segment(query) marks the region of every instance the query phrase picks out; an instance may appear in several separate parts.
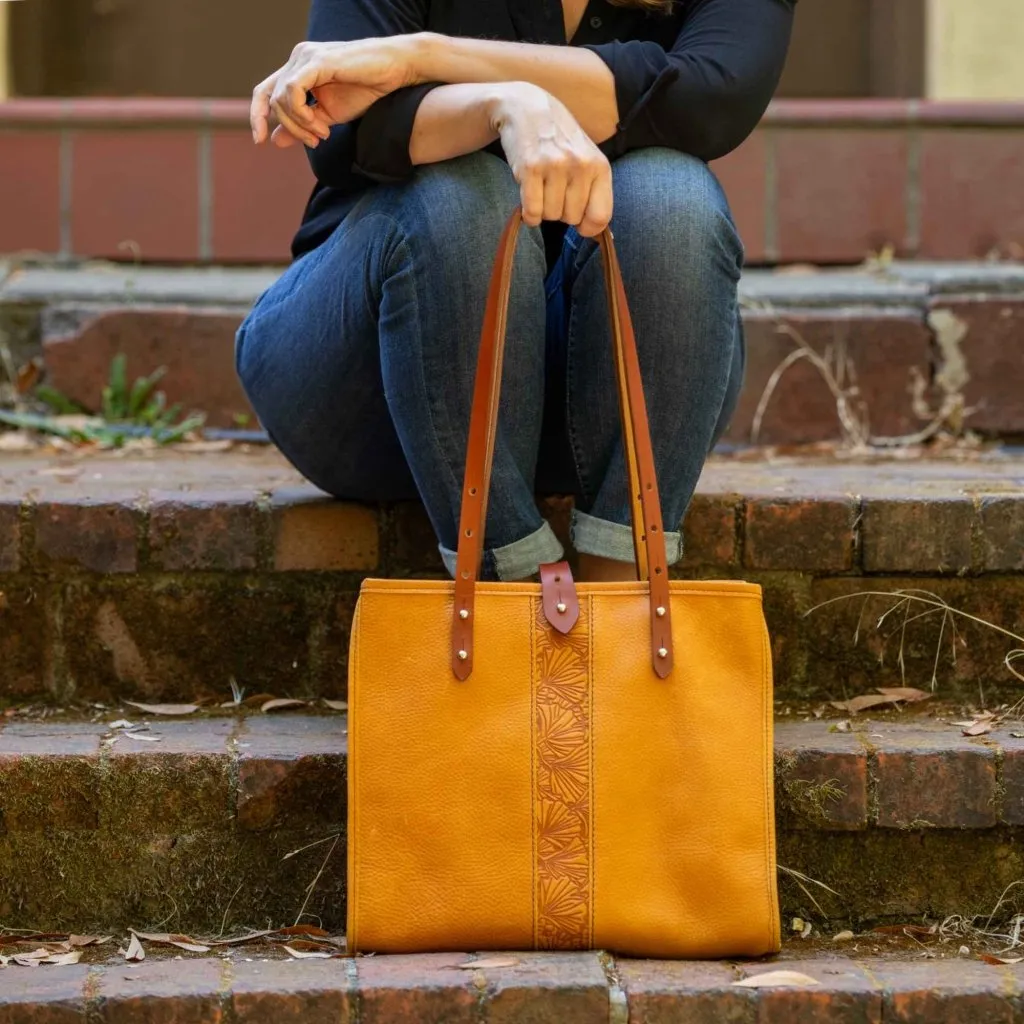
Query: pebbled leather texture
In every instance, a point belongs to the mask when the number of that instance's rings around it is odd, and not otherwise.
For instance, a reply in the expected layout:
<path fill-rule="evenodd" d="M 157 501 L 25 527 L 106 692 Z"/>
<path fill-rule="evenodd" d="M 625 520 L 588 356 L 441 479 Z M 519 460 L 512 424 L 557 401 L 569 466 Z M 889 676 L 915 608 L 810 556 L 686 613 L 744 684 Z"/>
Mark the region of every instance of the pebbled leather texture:
<path fill-rule="evenodd" d="M 563 561 L 556 563 L 541 564 L 539 568 L 542 596 L 542 606 L 547 623 L 559 633 L 568 634 L 578 622 L 580 611 L 574 580 L 568 562 Z"/>
<path fill-rule="evenodd" d="M 392 953 L 435 951 L 601 948 L 641 957 L 710 958 L 763 955 L 780 948 L 773 807 L 771 664 L 759 586 L 735 580 L 668 583 L 677 656 L 672 677 L 662 680 L 650 668 L 647 583 L 576 583 L 580 620 L 566 636 L 553 630 L 544 613 L 542 587 L 535 583 L 476 583 L 477 660 L 471 677 L 461 682 L 451 672 L 449 651 L 455 584 L 441 581 L 366 580 L 362 588 L 352 632 L 349 678 L 348 938 L 350 951 Z"/>

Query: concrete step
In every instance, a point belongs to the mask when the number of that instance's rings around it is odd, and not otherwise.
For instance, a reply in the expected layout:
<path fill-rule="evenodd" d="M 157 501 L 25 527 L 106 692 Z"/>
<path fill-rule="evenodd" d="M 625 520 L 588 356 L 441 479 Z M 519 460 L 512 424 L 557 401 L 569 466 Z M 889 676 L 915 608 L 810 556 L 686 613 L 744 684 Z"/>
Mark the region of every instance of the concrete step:
<path fill-rule="evenodd" d="M 1024 435 L 1024 406 L 1015 383 L 1024 339 L 1024 266 L 1011 263 L 896 262 L 842 271 L 821 271 L 808 267 L 748 271 L 740 284 L 749 350 L 747 381 L 728 439 L 735 443 L 795 444 L 842 438 L 844 434 L 832 390 L 821 371 L 804 358 L 780 376 L 754 435 L 759 403 L 782 362 L 796 350 L 798 337 L 823 358 L 841 387 L 848 391 L 856 431 L 877 439 L 917 434 L 943 409 L 949 427 L 996 435 Z M 126 353 L 131 375 L 144 375 L 161 365 L 168 369 L 163 385 L 170 399 L 207 412 L 211 425 L 228 426 L 251 411 L 234 375 L 233 334 L 247 308 L 278 274 L 280 269 L 133 267 L 90 264 L 71 268 L 25 266 L 11 271 L 0 287 L 0 326 L 18 362 L 43 354 L 51 384 L 88 407 L 96 405 L 115 353 Z"/>
<path fill-rule="evenodd" d="M 114 963 L 0 970 L 0 1014 L 13 1024 L 43 1021 L 59 1024 L 142 1024 L 153 1021 L 222 1021 L 240 1024 L 295 1021 L 305 1024 L 499 1024 L 606 1024 L 691 1022 L 695 1024 L 787 1024 L 793 1020 L 813 1024 L 937 1024 L 1007 1022 L 1018 1019 L 1023 1007 L 1019 968 L 954 958 L 926 960 L 865 953 L 845 957 L 826 952 L 815 954 L 796 948 L 771 961 L 754 963 L 630 961 L 596 953 L 516 954 L 501 958 L 506 967 L 486 966 L 496 958 L 456 954 L 301 961 L 275 959 L 194 957 L 137 964 Z M 798 971 L 818 984 L 801 988 L 736 986 L 738 982 L 779 970 Z M 478 970 L 464 967 L 475 958 L 483 964 Z"/>
<path fill-rule="evenodd" d="M 345 697 L 348 631 L 360 582 L 367 575 L 410 577 L 443 575 L 434 537 L 421 506 L 415 503 L 370 507 L 332 501 L 300 479 L 275 451 L 240 447 L 220 453 L 177 450 L 5 455 L 0 467 L 0 703 L 192 699 L 206 695 L 227 699 L 232 678 L 249 692 L 304 697 Z M 687 557 L 675 573 L 680 578 L 743 577 L 764 585 L 779 699 L 846 699 L 881 685 L 934 686 L 940 697 L 977 700 L 1016 699 L 1020 680 L 1003 659 L 1024 643 L 1024 456 L 1007 449 L 954 451 L 943 457 L 868 459 L 771 455 L 712 458 L 684 526 Z M 564 537 L 569 502 L 550 498 L 542 506 Z"/>
<path fill-rule="evenodd" d="M 344 931 L 347 720 L 343 713 L 213 714 L 201 711 L 183 719 L 146 718 L 132 707 L 117 707 L 90 720 L 63 715 L 42 719 L 11 717 L 0 728 L 0 919 L 5 927 L 107 934 L 110 927 L 209 934 L 292 924 L 301 912 L 333 933 Z M 963 736 L 955 709 L 856 716 L 848 726 L 811 714 L 778 718 L 775 737 L 781 902 L 786 925 L 797 915 L 828 936 L 842 928 L 991 916 L 1003 892 L 1024 874 L 1024 743 L 1018 722 L 1003 723 L 981 738 Z M 1012 899 L 994 914 L 997 924 L 1016 913 Z M 424 787 L 444 784 L 425 777 Z"/>

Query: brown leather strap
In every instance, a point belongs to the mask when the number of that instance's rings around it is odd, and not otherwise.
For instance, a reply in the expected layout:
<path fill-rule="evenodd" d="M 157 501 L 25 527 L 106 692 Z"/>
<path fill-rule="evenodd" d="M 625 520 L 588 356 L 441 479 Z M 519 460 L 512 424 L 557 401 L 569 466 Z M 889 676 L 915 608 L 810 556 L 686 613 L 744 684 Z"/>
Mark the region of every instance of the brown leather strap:
<path fill-rule="evenodd" d="M 546 563 L 539 566 L 542 594 L 542 604 L 545 616 L 549 624 L 557 631 L 563 634 L 568 634 L 579 619 L 580 609 L 571 568 L 566 560 L 555 563 Z"/>
<path fill-rule="evenodd" d="M 502 368 L 515 247 L 521 220 L 521 210 L 515 209 L 501 237 L 486 306 L 480 344 L 470 424 L 457 553 L 452 638 L 452 669 L 458 679 L 467 679 L 472 672 L 475 585 L 483 550 L 488 494 L 500 396 Z M 650 435 L 633 328 L 611 233 L 606 229 L 599 238 L 603 261 L 616 368 L 623 438 L 629 480 L 632 519 L 638 578 L 649 582 L 653 668 L 664 679 L 673 669 L 673 650 L 666 550 Z"/>

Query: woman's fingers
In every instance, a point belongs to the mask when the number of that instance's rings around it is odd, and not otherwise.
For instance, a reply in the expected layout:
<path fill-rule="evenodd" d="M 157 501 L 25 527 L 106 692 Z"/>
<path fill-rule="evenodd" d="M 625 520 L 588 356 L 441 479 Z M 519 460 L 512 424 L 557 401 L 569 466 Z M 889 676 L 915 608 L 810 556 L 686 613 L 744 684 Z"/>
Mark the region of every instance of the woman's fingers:
<path fill-rule="evenodd" d="M 275 96 L 271 101 L 271 109 L 281 128 L 285 130 L 308 147 L 315 148 L 321 139 L 309 129 L 296 123 L 289 111 L 282 107 Z"/>
<path fill-rule="evenodd" d="M 267 139 L 269 131 L 270 99 L 279 73 L 277 71 L 254 88 L 250 109 L 250 125 L 252 130 L 254 142 L 261 144 Z"/>
<path fill-rule="evenodd" d="M 610 166 L 606 163 L 592 181 L 585 210 L 576 228 L 582 237 L 593 237 L 601 233 L 611 223 L 613 212 L 613 197 L 612 178 Z"/>
<path fill-rule="evenodd" d="M 546 201 L 545 194 L 545 184 L 542 167 L 530 161 L 518 176 L 521 193 L 521 203 L 524 222 L 530 227 L 539 226 L 543 219 Z"/>

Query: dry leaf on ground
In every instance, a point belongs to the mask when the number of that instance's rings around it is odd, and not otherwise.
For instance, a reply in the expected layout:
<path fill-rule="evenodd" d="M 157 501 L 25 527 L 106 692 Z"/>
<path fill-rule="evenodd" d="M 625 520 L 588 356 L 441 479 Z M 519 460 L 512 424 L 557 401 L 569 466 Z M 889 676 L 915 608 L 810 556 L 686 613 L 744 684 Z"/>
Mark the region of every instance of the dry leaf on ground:
<path fill-rule="evenodd" d="M 102 945 L 112 940 L 113 936 L 100 936 L 70 935 L 67 941 L 71 947 L 83 947 L 95 945 Z"/>
<path fill-rule="evenodd" d="M 307 706 L 307 702 L 303 700 L 293 699 L 275 699 L 264 702 L 261 706 L 261 711 L 265 713 L 274 711 L 290 709 Z"/>
<path fill-rule="evenodd" d="M 514 958 L 489 957 L 467 962 L 457 965 L 458 969 L 491 969 L 508 968 L 518 965 L 520 961 Z"/>
<path fill-rule="evenodd" d="M 879 692 L 895 699 L 911 703 L 927 700 L 932 698 L 933 694 L 916 688 L 908 687 L 877 687 Z"/>
<path fill-rule="evenodd" d="M 284 945 L 281 947 L 292 956 L 297 959 L 312 959 L 317 958 L 321 959 L 332 958 L 335 954 L 325 951 L 306 951 L 297 949 L 292 946 Z"/>
<path fill-rule="evenodd" d="M 232 946 L 245 944 L 274 934 L 274 930 L 264 930 L 250 933 L 246 935 L 223 939 L 210 940 L 210 946 Z"/>
<path fill-rule="evenodd" d="M 234 442 L 228 438 L 219 440 L 205 440 L 179 443 L 175 448 L 175 453 L 191 453 L 200 454 L 225 452 L 232 449 Z"/>
<path fill-rule="evenodd" d="M 901 925 L 886 925 L 878 926 L 872 929 L 872 933 L 891 935 L 905 935 L 921 937 L 930 936 L 934 936 L 937 932 L 937 927 L 912 924 L 903 924 Z"/>
<path fill-rule="evenodd" d="M 979 958 L 984 962 L 991 965 L 1012 965 L 1024 962 L 1024 957 L 1008 958 L 987 954 L 981 954 Z"/>
<path fill-rule="evenodd" d="M 54 954 L 41 960 L 40 963 L 61 966 L 73 965 L 80 961 L 82 954 L 81 950 L 76 949 L 69 952 Z"/>
<path fill-rule="evenodd" d="M 979 736 L 991 732 L 993 724 L 991 720 L 975 722 L 963 728 L 963 735 L 970 736 Z"/>
<path fill-rule="evenodd" d="M 123 702 L 142 711 L 155 715 L 170 716 L 182 716 L 191 714 L 198 710 L 198 705 L 192 704 L 146 704 L 129 701 Z"/>
<path fill-rule="evenodd" d="M 833 936 L 833 942 L 844 942 L 853 940 L 855 937 L 854 932 L 849 930 L 844 930 Z"/>
<path fill-rule="evenodd" d="M 140 962 L 145 960 L 145 952 L 136 934 L 132 932 L 131 937 L 127 950 L 120 951 L 126 960 L 132 962 Z"/>
<path fill-rule="evenodd" d="M 309 939 L 295 938 L 288 942 L 289 948 L 305 952 L 326 952 L 330 953 L 335 952 L 333 948 L 323 942 L 314 941 Z"/>
<path fill-rule="evenodd" d="M 275 929 L 272 934 L 289 936 L 297 936 L 318 937 L 325 938 L 329 937 L 329 932 L 316 926 L 305 924 L 300 924 L 291 926 Z"/>
<path fill-rule="evenodd" d="M 732 983 L 735 987 L 748 987 L 752 988 L 769 987 L 809 987 L 821 984 L 818 980 L 800 972 L 788 970 L 777 970 L 755 975 Z"/>
<path fill-rule="evenodd" d="M 158 735 L 149 735 L 133 731 L 123 731 L 118 735 L 123 738 L 147 742 L 158 742 L 162 740 L 162 737 Z M 116 739 L 117 737 L 112 738 Z"/>
<path fill-rule="evenodd" d="M 199 943 L 188 935 L 169 933 L 140 933 L 132 929 L 132 935 L 144 941 L 173 946 L 192 952 L 209 952 L 210 946 Z"/>
<path fill-rule="evenodd" d="M 847 711 L 853 714 L 879 706 L 896 703 L 900 699 L 884 694 L 864 694 L 845 701 L 834 701 L 830 702 L 832 706 L 840 710 Z"/>
<path fill-rule="evenodd" d="M 326 699 L 322 699 L 322 703 L 329 708 L 339 712 L 348 710 L 348 703 L 345 701 L 338 701 Z"/>

